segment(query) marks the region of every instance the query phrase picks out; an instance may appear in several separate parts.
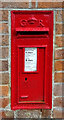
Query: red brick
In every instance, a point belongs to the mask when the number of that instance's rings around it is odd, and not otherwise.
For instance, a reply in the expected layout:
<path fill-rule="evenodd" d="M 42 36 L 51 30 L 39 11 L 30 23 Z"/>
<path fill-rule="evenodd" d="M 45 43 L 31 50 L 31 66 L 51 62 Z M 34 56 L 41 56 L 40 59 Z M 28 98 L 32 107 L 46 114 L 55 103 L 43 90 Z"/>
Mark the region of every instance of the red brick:
<path fill-rule="evenodd" d="M 53 118 L 64 118 L 64 110 L 62 110 L 59 108 L 55 109 L 53 111 Z"/>
<path fill-rule="evenodd" d="M 8 84 L 9 82 L 9 73 L 0 73 L 0 84 Z"/>
<path fill-rule="evenodd" d="M 9 102 L 9 98 L 0 98 L 0 108 L 6 108 L 4 107 L 8 106 Z"/>
<path fill-rule="evenodd" d="M 55 52 L 55 59 L 64 59 L 64 49 L 56 49 Z"/>
<path fill-rule="evenodd" d="M 64 102 L 64 97 L 58 97 L 54 99 L 54 107 L 62 107 L 60 108 L 64 107 L 64 103 L 63 100 Z"/>
<path fill-rule="evenodd" d="M 55 44 L 59 47 L 64 47 L 64 37 L 63 36 L 60 36 L 56 37 L 56 39 Z"/>
<path fill-rule="evenodd" d="M 22 0 L 22 2 L 17 1 L 19 2 L 13 2 L 15 1 L 11 2 L 2 2 L 2 8 L 29 8 L 29 0 Z M 23 3 L 23 1 L 24 1 L 24 2 Z"/>
<path fill-rule="evenodd" d="M 5 47 L 0 47 L 0 56 L 1 60 L 3 58 L 8 58 L 9 52 L 9 51 L 8 47 L 3 48 Z"/>
<path fill-rule="evenodd" d="M 61 84 L 56 85 L 58 84 L 54 85 L 54 95 L 57 96 L 62 96 L 63 92 L 62 94 L 63 90 L 62 92 L 63 85 Z"/>
<path fill-rule="evenodd" d="M 31 3 L 31 8 L 35 8 L 36 6 L 36 0 L 32 0 Z"/>
<path fill-rule="evenodd" d="M 13 118 L 14 118 L 14 111 L 10 110 L 5 110 L 7 111 L 1 111 L 0 113 L 2 114 L 2 118 L 10 118 L 8 119 Z"/>
<path fill-rule="evenodd" d="M 8 46 L 9 44 L 9 36 L 7 35 L 0 35 L 0 45 L 3 46 Z"/>
<path fill-rule="evenodd" d="M 42 118 L 51 118 L 51 110 L 42 110 Z"/>
<path fill-rule="evenodd" d="M 8 60 L 2 61 L 1 59 L 0 61 L 0 71 L 8 71 Z"/>
<path fill-rule="evenodd" d="M 64 21 L 64 17 L 63 13 L 64 15 L 64 10 L 56 10 L 55 12 L 56 16 L 56 20 L 57 22 L 61 22 Z"/>
<path fill-rule="evenodd" d="M 0 116 L 2 116 L 2 118 L 8 118 L 11 119 L 9 118 L 14 118 L 14 111 L 10 110 L 5 110 L 7 111 L 0 111 Z"/>
<path fill-rule="evenodd" d="M 64 73 L 55 73 L 54 76 L 54 81 L 57 82 L 64 82 Z"/>
<path fill-rule="evenodd" d="M 64 31 L 63 27 L 64 29 L 64 24 L 56 24 L 56 28 L 55 31 L 56 29 L 56 34 L 62 34 L 63 33 L 64 35 Z"/>
<path fill-rule="evenodd" d="M 2 2 L 0 0 L 0 6 L 2 9 Z"/>
<path fill-rule="evenodd" d="M 0 86 L 0 96 L 8 96 L 9 90 L 9 88 L 6 84 L 6 86 Z"/>
<path fill-rule="evenodd" d="M 3 118 L 5 118 L 5 113 L 2 111 L 0 111 L 0 120 Z"/>
<path fill-rule="evenodd" d="M 7 21 L 8 21 L 8 11 L 6 10 L 0 10 L 0 21 L 4 21 L 2 20 Z"/>
<path fill-rule="evenodd" d="M 64 61 L 55 61 L 55 71 L 60 71 L 64 70 Z"/>
<path fill-rule="evenodd" d="M 0 33 L 8 33 L 8 23 L 0 23 Z"/>
<path fill-rule="evenodd" d="M 51 0 L 48 2 L 41 2 L 41 0 L 40 1 L 39 3 L 38 1 L 38 8 L 60 8 L 64 7 L 64 5 L 62 5 L 62 2 L 52 2 L 52 0 Z"/>

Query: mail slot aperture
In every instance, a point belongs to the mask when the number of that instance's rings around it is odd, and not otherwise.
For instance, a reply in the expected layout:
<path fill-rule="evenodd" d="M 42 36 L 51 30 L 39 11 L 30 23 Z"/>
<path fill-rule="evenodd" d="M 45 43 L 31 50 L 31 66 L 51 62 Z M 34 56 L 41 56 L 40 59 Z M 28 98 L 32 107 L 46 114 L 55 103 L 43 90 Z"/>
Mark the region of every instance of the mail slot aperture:
<path fill-rule="evenodd" d="M 11 108 L 12 110 L 23 109 L 51 109 L 52 105 L 52 65 L 53 47 L 53 11 L 11 11 Z"/>

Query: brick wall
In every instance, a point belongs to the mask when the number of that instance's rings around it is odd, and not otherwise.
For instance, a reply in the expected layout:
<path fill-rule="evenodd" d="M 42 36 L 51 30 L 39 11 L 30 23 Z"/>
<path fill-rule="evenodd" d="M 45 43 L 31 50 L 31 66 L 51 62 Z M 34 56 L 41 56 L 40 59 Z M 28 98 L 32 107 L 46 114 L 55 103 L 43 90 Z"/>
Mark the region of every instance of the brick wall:
<path fill-rule="evenodd" d="M 63 89 L 64 85 L 64 28 L 63 30 L 64 22 L 64 7 L 63 0 L 48 0 L 48 2 L 44 2 L 43 0 L 39 0 L 37 3 L 37 0 L 27 0 L 23 2 L 19 2 L 21 0 L 18 0 L 18 2 L 2 2 L 0 4 L 0 119 L 1 117 L 4 118 L 64 118 L 64 108 L 63 110 L 64 104 L 63 102 L 64 98 L 64 93 Z M 52 86 L 52 109 L 50 110 L 20 110 L 12 111 L 11 108 L 11 71 L 10 65 L 11 67 L 11 10 L 35 10 L 33 9 L 40 10 L 53 10 L 54 12 L 54 27 L 53 44 L 53 65 Z"/>

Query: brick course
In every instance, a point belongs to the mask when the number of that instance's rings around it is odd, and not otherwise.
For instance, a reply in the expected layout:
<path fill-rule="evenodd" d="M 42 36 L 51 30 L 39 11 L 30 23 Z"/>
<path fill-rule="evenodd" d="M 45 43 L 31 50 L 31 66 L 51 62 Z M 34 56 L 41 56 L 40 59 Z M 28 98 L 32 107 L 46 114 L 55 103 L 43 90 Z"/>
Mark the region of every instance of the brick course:
<path fill-rule="evenodd" d="M 8 46 L 9 44 L 9 36 L 7 35 L 0 35 L 0 46 Z"/>
<path fill-rule="evenodd" d="M 62 84 L 57 84 L 59 85 L 54 85 L 54 96 L 62 96 L 62 88 L 63 88 Z"/>
<path fill-rule="evenodd" d="M 4 47 L 0 47 L 0 58 L 8 58 L 9 52 L 9 48 L 8 47 L 2 48 Z"/>
<path fill-rule="evenodd" d="M 0 10 L 0 21 L 8 21 L 8 10 Z"/>
<path fill-rule="evenodd" d="M 10 110 L 9 111 L 7 110 L 5 111 L 0 111 L 0 116 L 2 116 L 2 118 L 10 118 L 8 119 L 13 118 L 14 118 L 14 111 Z"/>
<path fill-rule="evenodd" d="M 56 24 L 56 34 L 64 34 L 64 30 L 63 27 L 64 29 L 64 24 Z"/>
<path fill-rule="evenodd" d="M 5 85 L 1 86 L 0 84 L 0 97 L 3 96 L 8 96 L 9 88 L 9 86 L 8 85 L 4 86 Z"/>
<path fill-rule="evenodd" d="M 64 61 L 55 61 L 55 71 L 60 71 L 64 70 Z"/>
<path fill-rule="evenodd" d="M 56 43 L 57 47 L 64 47 L 64 36 L 56 36 L 55 45 Z"/>
<path fill-rule="evenodd" d="M 8 84 L 9 82 L 9 73 L 0 73 L 0 84 Z"/>
<path fill-rule="evenodd" d="M 64 59 L 64 49 L 56 49 L 55 52 L 55 59 Z"/>
<path fill-rule="evenodd" d="M 61 109 L 60 111 L 60 108 L 56 109 L 54 109 L 53 112 L 53 118 L 64 118 L 64 110 Z"/>
<path fill-rule="evenodd" d="M 51 118 L 51 110 L 42 110 L 42 118 Z"/>
<path fill-rule="evenodd" d="M 64 97 L 62 98 L 63 97 L 58 97 L 54 99 L 54 107 L 62 107 L 60 108 L 64 107 L 64 102 L 63 104 L 64 98 Z"/>
<path fill-rule="evenodd" d="M 8 23 L 0 23 L 0 33 L 8 33 Z"/>
<path fill-rule="evenodd" d="M 64 21 L 64 11 L 62 10 L 57 10 L 56 12 L 55 10 L 56 18 L 56 22 L 60 22 Z"/>
<path fill-rule="evenodd" d="M 54 81 L 57 82 L 62 82 L 60 83 L 64 82 L 64 73 L 55 73 L 54 76 Z"/>
<path fill-rule="evenodd" d="M 26 3 L 25 0 L 24 1 L 23 3 L 23 1 L 21 2 L 2 2 L 2 8 L 29 8 L 29 0 L 27 0 L 27 1 Z"/>
<path fill-rule="evenodd" d="M 7 98 L 3 97 L 5 98 L 0 98 L 0 108 L 5 108 L 9 103 L 9 98 Z"/>
<path fill-rule="evenodd" d="M 0 60 L 0 71 L 8 71 L 8 60 L 2 60 L 4 61 Z"/>
<path fill-rule="evenodd" d="M 60 8 L 64 7 L 64 5 L 62 5 L 62 2 L 40 2 L 42 1 L 38 2 L 38 8 Z"/>

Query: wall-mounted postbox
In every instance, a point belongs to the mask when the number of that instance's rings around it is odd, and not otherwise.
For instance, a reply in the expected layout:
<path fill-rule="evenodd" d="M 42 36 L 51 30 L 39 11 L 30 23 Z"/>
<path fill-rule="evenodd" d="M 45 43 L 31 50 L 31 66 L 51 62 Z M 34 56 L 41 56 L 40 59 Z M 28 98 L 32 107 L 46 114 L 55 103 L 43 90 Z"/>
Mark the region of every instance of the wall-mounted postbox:
<path fill-rule="evenodd" d="M 13 110 L 20 109 L 51 109 L 52 103 L 52 62 L 53 44 L 53 11 L 12 11 L 11 14 L 11 107 Z"/>

